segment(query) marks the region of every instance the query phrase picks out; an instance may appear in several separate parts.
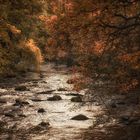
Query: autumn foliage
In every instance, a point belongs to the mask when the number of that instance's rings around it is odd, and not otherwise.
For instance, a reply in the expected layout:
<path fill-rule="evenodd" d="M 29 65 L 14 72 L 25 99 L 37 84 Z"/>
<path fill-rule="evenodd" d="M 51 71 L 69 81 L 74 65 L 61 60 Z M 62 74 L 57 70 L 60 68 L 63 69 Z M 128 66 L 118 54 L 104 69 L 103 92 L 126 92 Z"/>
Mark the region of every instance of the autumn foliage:
<path fill-rule="evenodd" d="M 1 9 L 0 16 L 0 76 L 7 76 L 14 75 L 21 71 L 26 71 L 30 69 L 39 71 L 39 64 L 40 64 L 42 60 L 41 49 L 43 52 L 43 47 L 46 42 L 44 38 L 45 38 L 44 34 L 46 34 L 45 28 L 43 25 L 43 21 L 38 17 L 41 15 L 42 11 L 42 3 L 38 1 L 32 0 L 21 1 L 19 0 L 0 0 L 0 5 Z M 44 29 L 44 31 L 41 30 Z"/>
<path fill-rule="evenodd" d="M 50 37 L 47 44 L 47 51 L 49 47 L 49 49 L 53 54 L 56 59 L 58 51 L 53 52 L 54 48 L 59 50 L 63 48 L 66 52 L 68 57 L 71 57 L 79 66 L 80 71 L 82 71 L 84 75 L 89 77 L 93 79 L 97 79 L 101 78 L 115 84 L 117 89 L 118 89 L 122 92 L 127 92 L 135 89 L 139 89 L 140 77 L 140 63 L 139 59 L 140 55 L 140 43 L 139 39 L 140 33 L 140 15 L 139 11 L 140 7 L 140 1 L 106 1 L 102 2 L 95 0 L 78 1 L 76 0 L 62 0 L 58 1 L 52 0 L 47 0 L 48 16 L 46 19 L 46 23 L 49 31 Z"/>

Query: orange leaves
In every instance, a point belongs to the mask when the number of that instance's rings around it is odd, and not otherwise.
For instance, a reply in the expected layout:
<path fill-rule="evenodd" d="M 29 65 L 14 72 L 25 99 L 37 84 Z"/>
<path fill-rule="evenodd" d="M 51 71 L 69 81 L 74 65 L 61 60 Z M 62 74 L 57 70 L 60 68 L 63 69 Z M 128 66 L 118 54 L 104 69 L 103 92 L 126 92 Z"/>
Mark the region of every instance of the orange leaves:
<path fill-rule="evenodd" d="M 83 49 L 84 53 L 86 49 L 86 53 L 89 54 L 100 56 L 104 51 L 105 47 L 104 42 L 100 41 L 96 41 L 96 43 L 95 41 L 93 45 L 89 45 L 91 46 L 87 48 L 83 47 L 83 44 L 82 47 L 80 48 L 81 52 Z"/>
<path fill-rule="evenodd" d="M 39 18 L 38 16 L 39 20 L 44 21 L 46 21 L 47 17 L 44 15 L 39 15 Z"/>
<path fill-rule="evenodd" d="M 136 69 L 140 69 L 140 65 L 139 61 L 140 55 L 140 51 L 137 52 L 129 54 L 124 54 L 126 55 L 119 56 L 119 59 L 123 64 L 124 62 L 130 65 L 131 67 L 132 68 L 136 70 Z"/>
<path fill-rule="evenodd" d="M 104 44 L 102 43 L 104 42 L 98 41 L 100 42 L 95 42 L 95 45 L 93 49 L 94 53 L 99 56 L 102 54 L 105 48 Z"/>
<path fill-rule="evenodd" d="M 9 24 L 7 24 L 10 30 L 13 34 L 20 34 L 21 32 L 22 31 L 18 29 L 14 26 Z"/>
<path fill-rule="evenodd" d="M 125 92 L 126 93 L 131 90 L 134 89 L 135 89 L 135 88 L 139 83 L 137 79 L 135 79 L 131 80 L 131 81 L 120 85 L 120 88 L 121 92 Z"/>
<path fill-rule="evenodd" d="M 56 39 L 55 41 L 53 38 L 49 38 L 47 41 L 47 44 L 50 48 L 52 46 L 53 47 L 57 45 Z"/>
<path fill-rule="evenodd" d="M 73 4 L 69 2 L 70 3 L 66 3 L 65 6 L 66 8 L 69 12 L 73 10 Z"/>
<path fill-rule="evenodd" d="M 55 24 L 56 25 L 58 20 L 58 16 L 56 15 L 51 15 L 53 16 L 48 16 L 46 19 L 46 24 L 48 28 L 50 31 L 51 33 L 54 29 Z"/>
<path fill-rule="evenodd" d="M 56 22 L 58 19 L 59 18 L 55 15 L 52 15 L 50 18 L 51 23 L 52 22 Z"/>
<path fill-rule="evenodd" d="M 140 51 L 138 52 L 133 53 L 129 54 L 126 54 L 119 57 L 123 62 L 134 63 L 139 59 L 140 55 Z"/>
<path fill-rule="evenodd" d="M 55 24 L 58 19 L 59 18 L 55 15 L 51 15 L 53 16 L 47 17 L 46 21 L 47 25 L 51 25 L 50 24 L 52 25 Z"/>
<path fill-rule="evenodd" d="M 29 49 L 28 50 L 32 52 L 32 53 L 35 57 L 37 63 L 39 64 L 43 61 L 43 57 L 42 57 L 40 49 L 36 46 L 36 44 L 33 39 L 30 39 L 26 42 L 25 47 L 25 48 Z"/>

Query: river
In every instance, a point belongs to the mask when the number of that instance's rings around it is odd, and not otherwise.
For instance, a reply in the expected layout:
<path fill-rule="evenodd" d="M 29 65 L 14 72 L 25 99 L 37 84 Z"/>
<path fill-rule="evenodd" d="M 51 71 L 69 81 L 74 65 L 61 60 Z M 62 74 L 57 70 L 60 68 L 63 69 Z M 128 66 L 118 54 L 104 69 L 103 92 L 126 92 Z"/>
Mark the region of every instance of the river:
<path fill-rule="evenodd" d="M 84 134 L 95 121 L 95 116 L 101 112 L 102 112 L 102 107 L 98 105 L 94 105 L 92 106 L 85 104 L 81 102 L 72 102 L 71 98 L 75 96 L 75 94 L 84 95 L 86 90 L 82 90 L 78 92 L 73 90 L 73 85 L 66 83 L 68 79 L 76 75 L 76 74 L 71 73 L 69 69 L 64 65 L 56 66 L 51 63 L 45 64 L 41 66 L 41 76 L 39 73 L 29 72 L 23 75 L 22 78 L 10 78 L 10 80 L 5 79 L 0 86 L 0 121 L 1 125 L 0 134 L 0 139 L 5 140 L 9 139 L 12 140 L 21 140 L 19 139 L 26 140 L 83 140 Z M 80 114 L 84 115 L 89 118 L 86 120 L 72 120 L 73 117 Z M 47 99 L 55 95 L 61 96 L 62 100 L 54 101 L 48 101 Z M 21 86 L 21 85 L 26 87 L 29 90 L 21 91 L 15 90 L 15 86 Z M 44 125 L 40 125 L 41 122 L 45 122 Z M 38 112 L 41 108 L 43 111 Z"/>

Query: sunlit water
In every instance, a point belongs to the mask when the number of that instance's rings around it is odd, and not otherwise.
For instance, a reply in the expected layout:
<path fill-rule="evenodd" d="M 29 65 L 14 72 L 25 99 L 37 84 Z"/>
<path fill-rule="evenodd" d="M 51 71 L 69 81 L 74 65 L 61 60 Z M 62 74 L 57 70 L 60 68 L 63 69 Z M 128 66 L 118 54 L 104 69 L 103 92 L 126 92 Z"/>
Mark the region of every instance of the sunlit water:
<path fill-rule="evenodd" d="M 67 84 L 67 80 L 73 76 L 68 70 L 65 66 L 60 66 L 55 69 L 53 64 L 46 64 L 41 67 L 42 73 L 42 78 L 40 78 L 40 75 L 36 73 L 28 73 L 26 77 L 26 78 L 32 80 L 30 79 L 37 80 L 37 82 L 36 83 L 30 82 L 23 83 L 31 90 L 24 92 L 20 93 L 15 91 L 14 88 L 8 89 L 13 94 L 11 95 L 5 94 L 7 95 L 3 95 L 3 98 L 9 98 L 8 103 L 4 106 L 6 107 L 13 108 L 12 105 L 15 99 L 20 97 L 21 98 L 25 98 L 23 99 L 27 100 L 30 104 L 29 108 L 28 106 L 23 107 L 22 112 L 22 113 L 26 115 L 27 116 L 20 121 L 16 120 L 13 120 L 15 121 L 9 119 L 9 126 L 15 125 L 16 122 L 16 127 L 19 129 L 23 128 L 27 128 L 35 126 L 42 122 L 49 122 L 50 126 L 49 130 L 42 134 L 38 133 L 38 134 L 31 135 L 29 139 L 32 140 L 80 140 L 84 139 L 82 137 L 85 130 L 92 126 L 95 120 L 94 116 L 102 110 L 103 109 L 99 106 L 93 106 L 85 105 L 81 103 L 73 103 L 70 99 L 74 96 L 67 96 L 68 93 L 77 93 L 76 91 L 73 91 L 73 85 Z M 71 118 L 77 115 L 82 114 L 88 117 L 90 119 L 85 121 L 81 121 L 71 120 Z M 57 94 L 61 96 L 63 100 L 57 101 L 47 101 L 47 98 Z M 49 90 L 55 90 L 50 94 L 37 94 L 38 92 L 47 91 Z M 43 100 L 45 101 L 36 102 L 32 102 L 34 101 L 30 100 L 34 98 L 38 98 Z M 43 108 L 46 112 L 40 114 L 37 112 L 39 108 Z M 6 120 L 7 118 L 3 116 L 1 116 L 0 120 Z M 57 90 L 61 88 L 63 88 L 67 90 L 65 91 L 59 91 Z M 8 90 L 4 89 L 0 89 L 0 92 L 5 92 Z M 84 95 L 84 89 L 83 91 L 79 92 L 78 93 Z"/>

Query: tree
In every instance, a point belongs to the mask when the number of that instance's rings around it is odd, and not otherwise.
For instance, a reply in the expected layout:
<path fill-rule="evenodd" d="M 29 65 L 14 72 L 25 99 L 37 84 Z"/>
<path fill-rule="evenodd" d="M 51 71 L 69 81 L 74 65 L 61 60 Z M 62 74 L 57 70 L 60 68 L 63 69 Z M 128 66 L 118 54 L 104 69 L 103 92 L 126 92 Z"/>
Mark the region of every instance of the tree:
<path fill-rule="evenodd" d="M 128 1 L 118 0 L 120 1 L 111 1 L 113 0 L 103 2 L 95 0 L 80 1 L 76 0 L 62 0 L 60 1 L 49 1 L 48 8 L 50 15 L 48 16 L 50 20 L 47 23 L 48 27 L 50 31 L 50 38 L 56 43 L 47 46 L 51 48 L 50 49 L 63 46 L 68 54 L 82 66 L 83 73 L 93 79 L 104 78 L 114 82 L 115 84 L 121 91 L 126 92 L 139 86 L 140 77 L 139 72 L 140 72 L 139 57 L 139 47 L 140 43 L 139 38 L 140 34 L 140 15 L 139 11 L 140 7 L 140 2 L 136 0 Z"/>
<path fill-rule="evenodd" d="M 19 69 L 23 71 L 28 69 L 29 67 L 28 62 L 35 64 L 34 66 L 41 61 L 41 53 L 37 46 L 39 43 L 42 50 L 45 45 L 44 41 L 47 36 L 47 32 L 43 23 L 39 18 L 43 11 L 43 6 L 41 1 L 39 0 L 38 1 L 34 0 L 0 0 L 1 13 L 0 14 L 0 51 L 1 49 L 0 56 L 0 63 L 1 67 L 0 68 L 0 73 L 2 76 L 5 72 L 5 74 L 10 73 L 9 71 L 10 69 L 11 73 L 18 71 Z M 30 44 L 28 43 L 30 39 L 34 39 L 35 40 L 31 42 L 36 42 L 36 46 L 35 43 Z M 20 64 L 24 64 L 22 68 L 17 67 Z M 40 59 L 36 58 L 40 56 Z M 31 58 L 28 61 L 27 58 Z M 27 63 L 22 63 L 25 62 Z"/>

